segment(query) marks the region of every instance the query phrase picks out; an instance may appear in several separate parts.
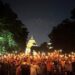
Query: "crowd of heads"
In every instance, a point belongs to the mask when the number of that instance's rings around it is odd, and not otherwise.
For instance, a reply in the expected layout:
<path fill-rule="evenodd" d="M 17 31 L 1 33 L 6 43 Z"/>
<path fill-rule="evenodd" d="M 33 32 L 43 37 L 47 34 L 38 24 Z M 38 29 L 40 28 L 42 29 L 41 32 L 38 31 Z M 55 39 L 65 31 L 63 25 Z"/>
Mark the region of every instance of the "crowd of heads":
<path fill-rule="evenodd" d="M 34 51 L 33 54 L 29 54 L 21 53 L 17 54 L 11 53 L 1 54 L 0 57 L 0 73 L 1 73 L 0 75 L 74 75 L 75 73 L 74 74 L 75 68 L 75 54 L 74 52 L 68 53 L 70 54 L 64 53 L 63 54 L 61 50 L 59 50 L 57 51 L 56 49 L 55 51 L 46 53 L 42 52 L 43 53 L 37 52 Z"/>

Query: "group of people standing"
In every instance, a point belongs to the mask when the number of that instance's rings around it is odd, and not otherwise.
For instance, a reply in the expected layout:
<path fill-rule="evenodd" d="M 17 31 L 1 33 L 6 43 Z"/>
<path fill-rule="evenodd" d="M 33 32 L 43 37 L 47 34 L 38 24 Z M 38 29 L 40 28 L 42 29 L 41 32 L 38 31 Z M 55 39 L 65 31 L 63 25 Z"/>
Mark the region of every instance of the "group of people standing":
<path fill-rule="evenodd" d="M 75 75 L 75 57 L 74 57 L 73 61 L 71 57 L 69 57 L 65 59 L 65 57 L 58 57 L 60 58 L 56 57 L 52 57 L 56 55 L 51 56 L 50 54 L 50 56 L 48 55 L 49 56 L 44 55 L 40 55 L 36 56 L 38 55 L 32 56 L 34 55 L 28 55 L 28 56 L 24 54 L 9 54 L 5 55 L 1 55 L 0 58 L 0 75 Z"/>

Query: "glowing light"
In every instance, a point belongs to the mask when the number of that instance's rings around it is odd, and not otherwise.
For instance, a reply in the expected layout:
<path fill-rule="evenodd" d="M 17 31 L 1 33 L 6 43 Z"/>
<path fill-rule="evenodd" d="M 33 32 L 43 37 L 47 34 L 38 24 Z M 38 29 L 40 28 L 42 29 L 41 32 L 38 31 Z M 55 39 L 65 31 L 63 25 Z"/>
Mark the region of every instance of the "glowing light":
<path fill-rule="evenodd" d="M 45 52 L 42 52 L 42 56 L 45 56 L 46 55 Z"/>
<path fill-rule="evenodd" d="M 62 52 L 62 49 L 60 49 L 59 52 Z"/>
<path fill-rule="evenodd" d="M 37 54 L 37 53 L 34 49 L 33 54 L 35 57 Z"/>
<path fill-rule="evenodd" d="M 25 53 L 28 54 L 32 53 L 31 52 L 31 47 L 33 46 L 37 46 L 36 43 L 36 42 L 33 37 L 33 35 L 28 42 L 27 44 Z"/>

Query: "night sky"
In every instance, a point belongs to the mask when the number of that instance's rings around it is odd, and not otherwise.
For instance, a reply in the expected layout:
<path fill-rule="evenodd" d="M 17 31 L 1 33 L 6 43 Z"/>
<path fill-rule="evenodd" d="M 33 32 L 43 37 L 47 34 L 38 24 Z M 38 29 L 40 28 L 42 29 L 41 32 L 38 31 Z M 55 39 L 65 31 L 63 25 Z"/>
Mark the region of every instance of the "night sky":
<path fill-rule="evenodd" d="M 75 9 L 75 0 L 3 0 L 1 1 L 9 3 L 11 7 L 14 11 L 15 12 L 17 13 L 20 20 L 25 24 L 28 29 L 29 33 L 30 31 L 29 36 L 33 35 L 38 44 L 40 44 L 46 41 L 49 42 L 48 34 L 50 33 L 53 27 L 54 26 L 55 26 L 60 23 L 61 23 L 61 21 L 65 19 L 70 17 L 70 12 L 74 7 Z"/>

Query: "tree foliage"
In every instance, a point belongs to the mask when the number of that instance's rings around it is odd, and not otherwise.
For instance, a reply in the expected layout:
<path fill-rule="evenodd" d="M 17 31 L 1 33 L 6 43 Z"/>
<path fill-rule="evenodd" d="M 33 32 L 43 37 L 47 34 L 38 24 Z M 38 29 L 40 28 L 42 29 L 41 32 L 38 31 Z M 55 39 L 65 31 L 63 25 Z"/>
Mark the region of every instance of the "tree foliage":
<path fill-rule="evenodd" d="M 75 19 L 75 7 L 71 12 L 71 19 Z"/>
<path fill-rule="evenodd" d="M 59 24 L 55 27 L 54 27 L 52 31 L 49 35 L 50 41 L 51 42 L 54 49 L 61 49 L 65 52 L 75 51 L 75 10 L 74 8 L 71 12 L 71 18 L 70 19 L 66 19 L 64 20 Z"/>
<path fill-rule="evenodd" d="M 13 34 L 11 32 L 7 31 L 4 31 L 0 32 L 0 53 L 5 52 L 10 52 L 17 51 L 18 47 L 16 43 L 13 38 Z"/>
<path fill-rule="evenodd" d="M 49 47 L 51 47 L 46 43 L 48 42 L 44 42 L 39 46 L 32 46 L 31 50 L 33 51 L 34 49 L 37 53 L 38 51 L 43 52 L 48 52 L 49 51 Z"/>
<path fill-rule="evenodd" d="M 24 24 L 19 20 L 17 14 L 10 8 L 9 4 L 5 3 L 7 4 L 3 4 L 0 0 L 0 31 L 1 33 L 3 29 L 4 30 L 11 32 L 13 34 L 13 38 L 18 45 L 19 49 L 24 50 L 25 50 L 26 42 L 28 34 L 28 31 Z"/>

